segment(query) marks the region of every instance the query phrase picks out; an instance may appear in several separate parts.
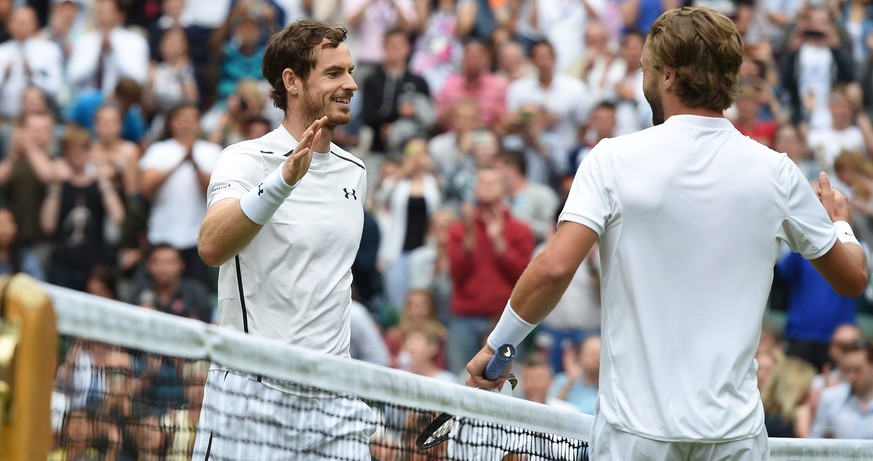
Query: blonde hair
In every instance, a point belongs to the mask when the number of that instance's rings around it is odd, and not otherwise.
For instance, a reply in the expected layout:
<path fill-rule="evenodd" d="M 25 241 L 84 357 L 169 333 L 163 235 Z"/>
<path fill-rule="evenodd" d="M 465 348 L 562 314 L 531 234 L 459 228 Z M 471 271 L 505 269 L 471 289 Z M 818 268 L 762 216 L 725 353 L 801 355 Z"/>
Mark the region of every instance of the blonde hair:
<path fill-rule="evenodd" d="M 851 170 L 869 179 L 873 179 L 873 162 L 864 155 L 856 151 L 843 149 L 834 162 L 834 170 L 838 171 L 846 169 Z M 868 186 L 861 181 L 856 181 L 856 184 L 850 184 L 855 194 L 865 199 L 869 199 L 873 193 Z"/>
<path fill-rule="evenodd" d="M 654 23 L 649 31 L 647 57 L 651 68 L 659 73 L 668 67 L 674 70 L 676 77 L 676 94 L 681 102 L 691 108 L 704 108 L 721 111 L 730 107 L 737 99 L 739 92 L 739 69 L 743 62 L 744 52 L 742 37 L 732 20 L 713 9 L 701 7 L 683 7 L 665 12 Z"/>
<path fill-rule="evenodd" d="M 790 356 L 786 356 L 778 364 L 765 385 L 761 395 L 765 411 L 771 414 L 780 415 L 794 423 L 796 419 L 796 410 L 798 406 L 804 399 L 811 386 L 812 381 L 816 374 L 815 368 L 804 360 Z"/>

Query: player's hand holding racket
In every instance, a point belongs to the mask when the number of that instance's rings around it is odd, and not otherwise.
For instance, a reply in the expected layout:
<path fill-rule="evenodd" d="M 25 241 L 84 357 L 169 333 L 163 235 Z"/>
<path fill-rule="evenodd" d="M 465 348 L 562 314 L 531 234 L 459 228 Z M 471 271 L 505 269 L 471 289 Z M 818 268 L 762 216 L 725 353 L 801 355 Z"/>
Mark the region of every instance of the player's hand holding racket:
<path fill-rule="evenodd" d="M 500 389 L 506 380 L 511 368 L 512 361 L 517 353 L 515 347 L 510 344 L 505 344 L 498 347 L 498 350 L 493 352 L 487 347 L 480 351 L 468 365 L 467 369 L 471 372 L 471 378 L 466 382 L 471 386 L 472 373 L 475 368 L 471 368 L 477 358 L 483 357 L 482 367 L 478 381 L 489 387 L 480 386 L 484 389 Z M 447 440 L 450 436 L 456 420 L 454 416 L 448 413 L 442 413 L 435 418 L 419 435 L 416 439 L 416 446 L 420 449 L 427 449 L 435 446 Z"/>
<path fill-rule="evenodd" d="M 498 347 L 498 351 L 492 351 L 491 347 L 485 346 L 467 365 L 467 369 L 469 376 L 466 382 L 468 386 L 489 390 L 501 390 L 512 368 L 512 360 L 515 354 L 515 348 L 510 344 L 505 344 Z M 503 367 L 498 370 L 495 368 L 497 363 L 502 363 Z M 507 356 L 511 348 L 511 357 Z"/>

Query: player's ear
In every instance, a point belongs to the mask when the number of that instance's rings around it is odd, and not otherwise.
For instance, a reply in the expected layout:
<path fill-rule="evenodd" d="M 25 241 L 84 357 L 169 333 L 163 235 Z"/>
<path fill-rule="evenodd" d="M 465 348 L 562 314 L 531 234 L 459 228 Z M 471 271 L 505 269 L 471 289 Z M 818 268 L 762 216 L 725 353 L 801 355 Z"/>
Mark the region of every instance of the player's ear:
<path fill-rule="evenodd" d="M 296 75 L 291 69 L 287 68 L 283 70 L 282 75 L 283 83 L 287 91 L 294 95 L 298 94 L 298 80 Z"/>

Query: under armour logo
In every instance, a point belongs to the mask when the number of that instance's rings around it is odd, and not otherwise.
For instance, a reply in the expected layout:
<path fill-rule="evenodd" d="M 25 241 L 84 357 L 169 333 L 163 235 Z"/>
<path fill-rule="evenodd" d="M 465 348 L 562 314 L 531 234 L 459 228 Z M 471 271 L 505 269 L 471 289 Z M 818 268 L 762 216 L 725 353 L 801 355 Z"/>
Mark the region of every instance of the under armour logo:
<path fill-rule="evenodd" d="M 260 183 L 258 187 L 258 194 L 259 196 L 263 195 L 264 191 L 263 187 L 263 183 Z"/>
<path fill-rule="evenodd" d="M 345 198 L 349 200 L 350 196 L 355 200 L 357 200 L 356 193 L 357 192 L 353 189 L 350 191 L 345 188 L 343 188 L 343 190 L 345 194 Z"/>

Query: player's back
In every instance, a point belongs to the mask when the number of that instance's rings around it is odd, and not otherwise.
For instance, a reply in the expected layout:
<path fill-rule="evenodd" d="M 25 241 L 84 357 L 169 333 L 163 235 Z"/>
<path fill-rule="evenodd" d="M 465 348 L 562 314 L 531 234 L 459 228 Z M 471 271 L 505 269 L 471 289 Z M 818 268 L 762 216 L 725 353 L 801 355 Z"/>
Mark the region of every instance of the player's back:
<path fill-rule="evenodd" d="M 603 288 L 603 354 L 600 410 L 609 422 L 621 429 L 662 440 L 731 440 L 757 435 L 763 424 L 763 412 L 757 392 L 753 360 L 761 321 L 770 286 L 780 236 L 786 235 L 786 221 L 798 208 L 799 197 L 812 198 L 811 188 L 790 160 L 739 134 L 726 119 L 675 115 L 661 126 L 609 140 L 596 148 L 583 164 L 574 186 L 582 194 L 600 194 L 601 212 L 605 229 L 600 230 Z M 808 236 L 800 251 L 808 256 L 831 247 L 833 230 L 824 238 L 827 215 L 820 206 L 806 221 L 821 222 L 821 234 Z M 793 229 L 789 241 L 797 242 Z"/>

